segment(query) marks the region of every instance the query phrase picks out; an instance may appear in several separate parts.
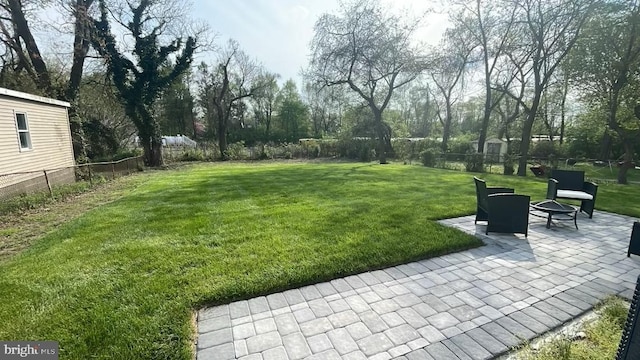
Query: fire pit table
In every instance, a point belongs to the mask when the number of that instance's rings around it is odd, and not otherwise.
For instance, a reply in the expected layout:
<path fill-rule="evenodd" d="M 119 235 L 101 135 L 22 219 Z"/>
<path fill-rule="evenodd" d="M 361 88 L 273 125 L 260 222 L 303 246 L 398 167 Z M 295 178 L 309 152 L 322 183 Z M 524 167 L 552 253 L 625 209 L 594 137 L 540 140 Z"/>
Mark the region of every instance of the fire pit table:
<path fill-rule="evenodd" d="M 577 214 L 579 209 L 575 206 L 567 204 L 560 203 L 555 200 L 546 199 L 541 201 L 533 202 L 530 205 L 531 210 L 530 214 L 534 216 L 547 218 L 546 228 L 550 228 L 552 220 L 573 220 L 576 229 L 578 229 L 577 222 Z"/>

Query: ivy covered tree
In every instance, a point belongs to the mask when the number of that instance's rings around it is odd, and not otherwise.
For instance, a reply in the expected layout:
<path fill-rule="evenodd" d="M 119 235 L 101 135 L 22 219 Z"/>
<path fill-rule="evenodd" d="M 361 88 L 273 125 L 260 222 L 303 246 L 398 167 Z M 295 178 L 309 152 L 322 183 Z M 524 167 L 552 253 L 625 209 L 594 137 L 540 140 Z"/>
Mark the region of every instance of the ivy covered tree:
<path fill-rule="evenodd" d="M 122 52 L 119 48 L 109 22 L 109 12 L 105 0 L 100 0 L 100 20 L 94 20 L 95 30 L 92 42 L 93 46 L 104 60 L 127 115 L 137 128 L 139 140 L 144 152 L 145 163 L 149 166 L 159 166 L 163 165 L 162 152 L 162 142 L 159 123 L 154 115 L 153 106 L 162 93 L 166 89 L 182 74 L 189 69 L 196 46 L 196 38 L 189 36 L 185 41 L 181 38 L 174 39 L 168 45 L 161 45 L 160 40 L 167 25 L 166 19 L 154 16 L 153 7 L 162 0 L 141 0 L 135 4 L 128 3 L 132 16 L 130 21 L 120 23 L 134 40 L 134 46 L 131 56 Z"/>

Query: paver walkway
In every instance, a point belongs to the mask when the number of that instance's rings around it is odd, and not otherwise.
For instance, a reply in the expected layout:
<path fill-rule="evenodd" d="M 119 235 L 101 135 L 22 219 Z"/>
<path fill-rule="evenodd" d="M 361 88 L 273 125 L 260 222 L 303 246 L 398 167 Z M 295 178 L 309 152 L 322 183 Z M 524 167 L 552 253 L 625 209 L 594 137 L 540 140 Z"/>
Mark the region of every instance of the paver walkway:
<path fill-rule="evenodd" d="M 559 326 L 592 308 L 595 303 L 613 293 L 630 297 L 640 270 L 640 256 L 625 257 L 634 218 L 597 211 L 591 220 L 580 214 L 577 231 L 569 221 L 545 229 L 546 219 L 531 218 L 528 238 L 506 234 L 484 234 L 485 225 L 474 225 L 473 216 L 445 220 L 441 223 L 480 237 L 488 245 L 471 250 L 366 273 L 202 310 L 198 315 L 197 359 L 378 359 L 487 359 L 503 354 L 522 339 L 530 339 Z"/>

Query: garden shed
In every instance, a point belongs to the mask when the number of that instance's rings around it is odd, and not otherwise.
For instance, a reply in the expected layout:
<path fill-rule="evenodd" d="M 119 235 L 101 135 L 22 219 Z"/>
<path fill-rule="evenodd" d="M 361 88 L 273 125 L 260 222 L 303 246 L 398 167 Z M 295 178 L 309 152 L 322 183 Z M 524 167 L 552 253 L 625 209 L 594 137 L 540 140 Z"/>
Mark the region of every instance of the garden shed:
<path fill-rule="evenodd" d="M 483 152 L 487 160 L 495 162 L 500 162 L 505 154 L 506 154 L 508 149 L 508 145 L 506 141 L 498 138 L 490 138 L 485 141 Z M 478 139 L 472 142 L 473 149 L 477 152 L 478 150 Z"/>
<path fill-rule="evenodd" d="M 74 168 L 75 162 L 70 131 L 68 113 L 69 103 L 26 93 L 0 88 L 0 198 L 15 194 L 47 189 L 47 180 L 53 185 L 75 182 L 75 173 Z"/>

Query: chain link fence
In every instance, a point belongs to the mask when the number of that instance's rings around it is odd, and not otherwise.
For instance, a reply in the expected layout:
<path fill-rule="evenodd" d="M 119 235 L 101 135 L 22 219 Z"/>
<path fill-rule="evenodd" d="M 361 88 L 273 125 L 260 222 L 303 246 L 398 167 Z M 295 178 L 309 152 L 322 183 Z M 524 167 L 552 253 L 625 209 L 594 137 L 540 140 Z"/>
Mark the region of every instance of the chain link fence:
<path fill-rule="evenodd" d="M 127 175 L 143 168 L 143 161 L 142 157 L 132 157 L 116 161 L 83 164 L 67 167 L 24 172 L 19 172 L 4 174 L 0 174 L 0 200 L 7 199 L 22 194 L 29 194 L 39 192 L 48 192 L 51 194 L 54 187 L 62 185 L 71 184 L 77 181 L 87 181 L 91 183 L 98 180 L 111 179 L 121 176 Z"/>

